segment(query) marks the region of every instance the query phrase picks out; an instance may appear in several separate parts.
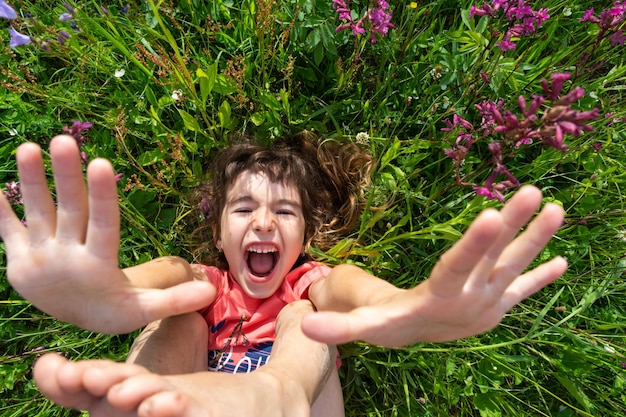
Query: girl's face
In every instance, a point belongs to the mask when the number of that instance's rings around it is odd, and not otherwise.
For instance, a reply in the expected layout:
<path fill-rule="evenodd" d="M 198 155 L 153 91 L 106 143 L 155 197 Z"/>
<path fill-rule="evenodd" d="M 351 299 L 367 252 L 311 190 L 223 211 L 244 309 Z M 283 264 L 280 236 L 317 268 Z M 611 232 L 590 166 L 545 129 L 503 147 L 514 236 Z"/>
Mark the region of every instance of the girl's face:
<path fill-rule="evenodd" d="M 279 288 L 301 253 L 304 244 L 305 222 L 303 215 L 300 194 L 294 186 L 271 182 L 265 174 L 248 171 L 244 171 L 237 178 L 227 193 L 226 203 L 221 216 L 221 235 L 216 244 L 223 250 L 233 277 L 249 296 L 260 299 L 269 297 Z"/>

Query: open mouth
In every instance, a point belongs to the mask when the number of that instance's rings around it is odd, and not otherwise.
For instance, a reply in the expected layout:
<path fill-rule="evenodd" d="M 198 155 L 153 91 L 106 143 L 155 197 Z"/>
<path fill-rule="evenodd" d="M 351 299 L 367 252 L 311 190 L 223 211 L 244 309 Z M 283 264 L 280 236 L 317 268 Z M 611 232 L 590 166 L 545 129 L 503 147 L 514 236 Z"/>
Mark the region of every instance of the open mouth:
<path fill-rule="evenodd" d="M 270 245 L 259 245 L 257 246 L 251 246 L 247 251 L 246 258 L 248 269 L 254 276 L 261 277 L 266 277 L 270 275 L 276 266 L 279 256 L 277 248 Z"/>

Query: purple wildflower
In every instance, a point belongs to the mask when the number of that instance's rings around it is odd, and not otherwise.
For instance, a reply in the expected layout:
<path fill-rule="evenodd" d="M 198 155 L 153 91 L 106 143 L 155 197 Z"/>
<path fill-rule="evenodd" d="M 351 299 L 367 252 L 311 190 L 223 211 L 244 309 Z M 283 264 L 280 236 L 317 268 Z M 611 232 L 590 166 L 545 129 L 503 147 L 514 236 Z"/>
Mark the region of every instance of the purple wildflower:
<path fill-rule="evenodd" d="M 479 7 L 475 5 L 470 8 L 470 16 L 489 16 L 495 19 L 501 10 L 504 11 L 504 15 L 511 25 L 505 32 L 502 39 L 494 44 L 504 52 L 515 49 L 515 43 L 513 39 L 534 34 L 550 16 L 548 13 L 549 9 L 545 8 L 535 11 L 523 0 L 510 1 L 508 0 L 492 0 L 491 5 L 485 2 Z"/>
<path fill-rule="evenodd" d="M 333 7 L 339 15 L 340 20 L 345 22 L 337 27 L 336 32 L 347 29 L 351 29 L 354 35 L 359 35 L 365 33 L 365 23 L 369 30 L 372 44 L 376 42 L 376 34 L 383 36 L 387 34 L 389 30 L 396 27 L 390 22 L 392 13 L 389 9 L 388 3 L 384 0 L 373 0 L 373 4 L 360 19 L 356 21 L 353 19 L 349 5 L 349 0 L 333 0 Z"/>
<path fill-rule="evenodd" d="M 583 22 L 587 21 L 598 25 L 600 29 L 596 38 L 596 46 L 609 33 L 613 34 L 608 36 L 611 40 L 611 46 L 619 45 L 623 45 L 626 40 L 626 36 L 622 35 L 621 27 L 622 23 L 626 21 L 626 2 L 615 1 L 612 7 L 602 10 L 597 17 L 594 13 L 594 8 L 590 9 L 584 12 L 583 17 L 578 21 Z"/>
<path fill-rule="evenodd" d="M 68 32 L 64 30 L 60 30 L 58 33 L 57 39 L 60 45 L 64 46 L 66 42 L 71 36 Z"/>
<path fill-rule="evenodd" d="M 600 21 L 594 14 L 594 8 L 592 8 L 585 11 L 579 22 L 583 22 L 588 21 L 595 23 L 599 23 Z"/>
<path fill-rule="evenodd" d="M 75 14 L 75 10 L 68 2 L 64 2 L 64 6 L 67 11 L 73 16 Z"/>
<path fill-rule="evenodd" d="M 59 16 L 59 20 L 63 22 L 67 22 L 72 20 L 73 19 L 73 15 L 69 13 L 63 13 Z"/>
<path fill-rule="evenodd" d="M 544 144 L 562 152 L 568 151 L 569 147 L 565 142 L 566 135 L 577 136 L 594 129 L 588 122 L 599 118 L 599 112 L 597 108 L 585 111 L 576 110 L 570 107 L 586 94 L 584 89 L 577 87 L 562 95 L 565 84 L 570 78 L 569 73 L 556 73 L 551 75 L 550 82 L 544 79 L 540 82 L 545 96 L 535 95 L 529 100 L 522 96 L 518 97 L 519 115 L 503 107 L 503 99 L 496 102 L 484 101 L 474 106 L 482 116 L 481 124 L 477 129 L 468 121 L 455 114 L 451 120 L 444 120 L 445 126 L 439 130 L 457 135 L 454 145 L 444 151 L 445 155 L 454 160 L 457 184 L 464 186 L 472 185 L 476 194 L 504 202 L 504 195 L 508 190 L 519 186 L 519 182 L 507 168 L 504 161 L 505 157 L 513 154 L 514 149 L 540 140 Z M 460 174 L 461 163 L 465 160 L 471 146 L 478 140 L 496 134 L 500 139 L 489 144 L 488 148 L 492 155 L 493 169 L 483 186 L 464 182 Z"/>
<path fill-rule="evenodd" d="M 611 46 L 621 45 L 625 45 L 624 44 L 626 40 L 626 37 L 621 30 L 619 30 L 612 35 L 609 36 L 609 37 L 611 41 Z"/>
<path fill-rule="evenodd" d="M 456 131 L 457 137 L 452 148 L 446 149 L 443 152 L 449 157 L 459 163 L 464 160 L 470 148 L 475 141 L 474 128 L 472 124 L 454 113 L 452 120 L 443 120 L 447 127 L 439 129 L 442 131 L 447 132 Z"/>
<path fill-rule="evenodd" d="M 9 42 L 9 46 L 10 48 L 14 48 L 20 46 L 29 44 L 32 42 L 32 38 L 29 36 L 22 34 L 18 32 L 12 27 L 11 26 L 8 30 L 9 34 L 11 38 Z"/>
<path fill-rule="evenodd" d="M 549 9 L 547 8 L 546 8 L 538 10 L 535 14 L 535 21 L 538 25 L 540 28 L 544 22 L 548 20 L 550 16 L 548 13 Z"/>
<path fill-rule="evenodd" d="M 40 44 L 40 48 L 45 52 L 49 53 L 51 52 L 51 48 L 49 46 L 50 39 L 46 39 L 45 41 L 41 41 Z"/>
<path fill-rule="evenodd" d="M 492 155 L 492 161 L 495 167 L 494 169 L 485 182 L 484 186 L 474 186 L 473 188 L 477 195 L 486 197 L 490 199 L 496 199 L 501 202 L 505 203 L 504 195 L 509 189 L 519 187 L 520 183 L 510 172 L 503 162 L 502 147 L 500 142 L 493 142 L 488 145 L 488 148 Z M 505 176 L 506 179 L 496 183 L 497 176 Z"/>
<path fill-rule="evenodd" d="M 564 84 L 570 77 L 570 73 L 555 73 L 550 75 L 550 79 L 553 80 L 550 87 L 546 79 L 542 79 L 541 83 L 544 93 L 548 98 L 550 100 L 556 100 L 560 94 L 562 90 Z"/>
<path fill-rule="evenodd" d="M 495 46 L 499 47 L 503 52 L 507 52 L 506 51 L 515 49 L 515 43 L 514 43 L 510 41 L 510 37 L 507 37 L 505 34 L 505 38 L 500 41 L 495 43 Z"/>
<path fill-rule="evenodd" d="M 129 5 L 124 5 L 126 6 L 121 6 L 121 12 L 126 15 L 128 14 L 129 9 Z"/>
<path fill-rule="evenodd" d="M 4 192 L 4 196 L 10 204 L 15 205 L 19 205 L 23 204 L 20 184 L 14 181 L 13 182 L 5 184 L 7 190 Z"/>
<path fill-rule="evenodd" d="M 339 15 L 340 20 L 351 22 L 354 19 L 352 19 L 350 10 L 348 5 L 347 0 L 333 0 L 333 7 Z"/>
<path fill-rule="evenodd" d="M 487 185 L 483 186 L 474 186 L 473 189 L 476 192 L 478 196 L 483 196 L 489 199 L 497 199 L 501 201 L 504 200 L 504 196 L 500 193 L 493 189 L 493 180 L 490 180 L 491 183 L 488 187 Z"/>
<path fill-rule="evenodd" d="M 78 146 L 81 147 L 84 142 L 84 138 L 83 133 L 93 126 L 90 122 L 82 122 L 77 120 L 73 120 L 72 128 L 63 125 L 63 131 L 74 138 L 76 141 Z"/>
<path fill-rule="evenodd" d="M 6 19 L 13 20 L 17 18 L 17 14 L 15 10 L 8 4 L 7 4 L 5 0 L 0 0 L 0 17 Z"/>

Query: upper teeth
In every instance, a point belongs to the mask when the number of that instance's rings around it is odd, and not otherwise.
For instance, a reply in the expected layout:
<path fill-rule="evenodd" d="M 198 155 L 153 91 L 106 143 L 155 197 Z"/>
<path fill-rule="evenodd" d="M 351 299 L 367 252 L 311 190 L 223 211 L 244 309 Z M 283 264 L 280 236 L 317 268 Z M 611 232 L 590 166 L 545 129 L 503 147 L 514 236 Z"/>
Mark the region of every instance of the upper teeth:
<path fill-rule="evenodd" d="M 249 250 L 250 252 L 261 253 L 272 253 L 276 252 L 276 248 L 270 247 L 265 247 L 263 248 L 250 248 Z"/>

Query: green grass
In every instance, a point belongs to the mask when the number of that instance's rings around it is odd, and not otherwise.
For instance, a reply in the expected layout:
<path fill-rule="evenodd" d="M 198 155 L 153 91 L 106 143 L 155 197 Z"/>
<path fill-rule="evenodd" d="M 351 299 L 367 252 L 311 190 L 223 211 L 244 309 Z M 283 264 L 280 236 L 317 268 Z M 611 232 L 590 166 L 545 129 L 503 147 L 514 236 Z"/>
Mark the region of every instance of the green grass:
<path fill-rule="evenodd" d="M 397 285 L 409 288 L 425 278 L 438 258 L 459 236 L 481 210 L 502 204 L 479 196 L 465 183 L 482 184 L 492 170 L 487 143 L 501 138 L 496 134 L 477 140 L 462 164 L 456 165 L 442 152 L 454 143 L 455 133 L 440 130 L 455 113 L 479 127 L 481 118 L 474 106 L 485 100 L 503 100 L 503 106 L 519 116 L 516 97 L 542 94 L 541 79 L 556 73 L 571 73 L 563 92 L 582 86 L 587 93 L 571 107 L 580 110 L 600 109 L 592 131 L 564 138 L 570 149 L 564 153 L 543 146 L 539 141 L 506 151 L 504 163 L 521 183 L 540 186 L 547 200 L 563 205 L 567 221 L 538 260 L 542 262 L 560 253 L 571 263 L 564 277 L 513 309 L 498 328 L 486 334 L 447 344 L 423 344 L 392 350 L 354 343 L 341 348 L 347 416 L 612 416 L 626 413 L 626 311 L 624 274 L 626 247 L 626 153 L 625 46 L 612 46 L 608 36 L 598 42 L 598 26 L 578 19 L 592 6 L 598 14 L 613 4 L 609 1 L 549 1 L 528 3 L 535 9 L 549 8 L 550 17 L 535 34 L 518 39 L 515 50 L 503 52 L 495 45 L 510 24 L 502 17 L 469 17 L 470 1 L 435 0 L 412 7 L 409 2 L 391 1 L 394 28 L 372 45 L 368 36 L 354 37 L 350 31 L 334 32 L 340 21 L 328 0 L 131 2 L 127 16 L 117 2 L 106 3 L 108 15 L 93 9 L 94 1 L 76 6 L 76 31 L 57 17 L 65 11 L 62 2 L 10 1 L 20 14 L 14 28 L 37 39 L 37 43 L 9 50 L 8 21 L 0 20 L 0 184 L 16 180 L 14 153 L 18 144 L 31 140 L 44 145 L 74 119 L 93 122 L 83 149 L 88 158 L 107 157 L 124 176 L 119 187 L 123 219 L 120 265 L 128 266 L 168 253 L 194 260 L 187 238 L 193 219 L 188 192 L 200 182 L 213 154 L 228 142 L 229 135 L 244 132 L 267 141 L 304 128 L 353 141 L 359 132 L 368 132 L 371 151 L 378 162 L 369 196 L 372 205 L 385 208 L 364 213 L 359 231 L 320 257 L 330 262 L 354 262 Z M 60 351 L 75 359 L 105 357 L 123 360 L 134 335 L 110 337 L 88 333 L 43 315 L 13 292 L 6 281 L 2 262 L 0 285 L 0 416 L 73 416 L 81 413 L 61 409 L 42 399 L 32 381 L 31 362 L 43 351 Z M 61 28 L 73 35 L 63 47 L 55 40 Z M 356 14 L 364 12 L 367 1 L 350 2 Z M 37 47 L 46 40 L 49 52 Z M 183 100 L 171 98 L 179 89 Z"/>

